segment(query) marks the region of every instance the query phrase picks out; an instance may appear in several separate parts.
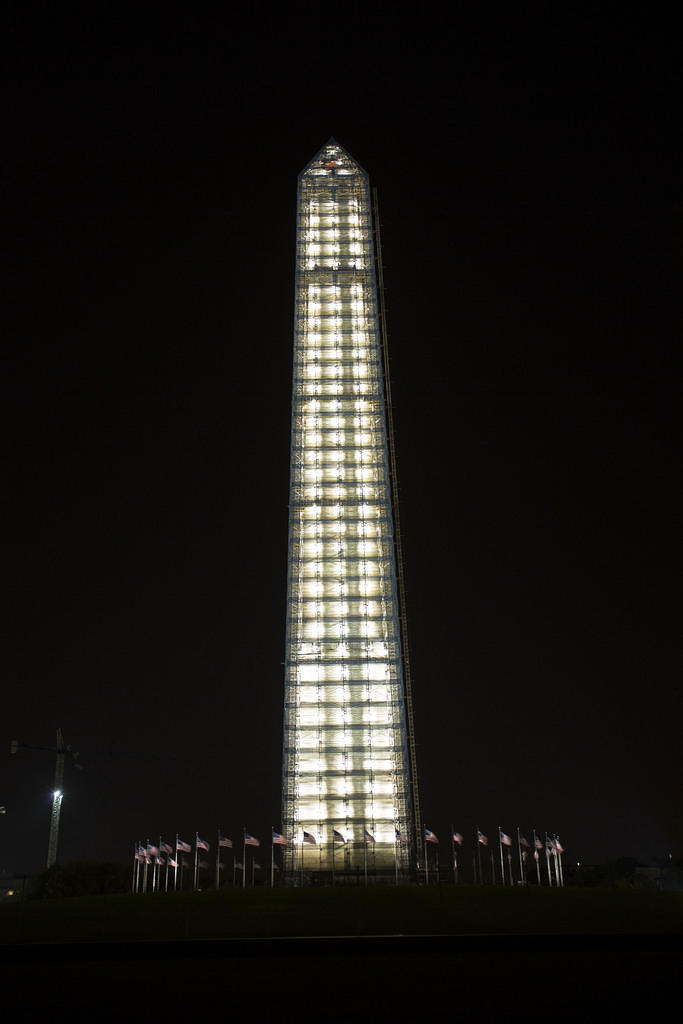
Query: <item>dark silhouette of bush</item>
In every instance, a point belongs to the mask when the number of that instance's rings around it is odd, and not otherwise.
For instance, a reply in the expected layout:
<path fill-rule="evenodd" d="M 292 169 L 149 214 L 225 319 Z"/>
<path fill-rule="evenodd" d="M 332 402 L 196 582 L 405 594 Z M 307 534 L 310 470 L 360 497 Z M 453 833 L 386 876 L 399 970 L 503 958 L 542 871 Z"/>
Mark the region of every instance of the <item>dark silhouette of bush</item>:
<path fill-rule="evenodd" d="M 31 886 L 30 899 L 45 899 L 78 896 L 101 895 L 123 893 L 130 891 L 130 868 L 125 865 L 110 863 L 96 863 L 84 861 L 69 863 L 63 866 L 56 864 L 34 878 Z"/>

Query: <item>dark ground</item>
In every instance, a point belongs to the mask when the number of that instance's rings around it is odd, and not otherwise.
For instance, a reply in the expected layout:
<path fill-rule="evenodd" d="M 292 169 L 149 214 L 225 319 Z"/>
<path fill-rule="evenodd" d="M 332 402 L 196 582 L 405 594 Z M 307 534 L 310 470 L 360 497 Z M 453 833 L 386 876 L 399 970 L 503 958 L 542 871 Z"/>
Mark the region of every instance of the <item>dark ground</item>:
<path fill-rule="evenodd" d="M 3 941 L 2 982 L 7 1004 L 16 1007 L 12 1020 L 33 1021 L 58 1007 L 65 1020 L 115 1020 L 127 1015 L 159 1016 L 162 1021 L 186 1020 L 193 1013 L 248 1014 L 259 1019 L 275 1014 L 281 1019 L 349 1020 L 361 1017 L 407 1019 L 443 1012 L 460 1021 L 514 1020 L 550 1014 L 554 1021 L 610 1020 L 643 1012 L 651 1018 L 677 994 L 683 958 L 683 900 L 680 893 L 622 890 L 533 890 L 435 886 L 431 889 L 409 887 L 398 889 L 286 889 L 183 893 L 178 895 L 90 897 L 5 904 L 0 910 L 0 935 Z"/>
<path fill-rule="evenodd" d="M 677 996 L 683 960 L 680 937 L 527 937 L 473 939 L 421 938 L 278 940 L 274 943 L 157 943 L 142 948 L 132 943 L 109 949 L 103 957 L 93 955 L 99 947 L 74 949 L 64 958 L 64 948 L 41 950 L 3 966 L 3 974 L 17 998 L 14 1020 L 34 1020 L 59 1004 L 66 1020 L 116 1020 L 123 1016 L 159 1015 L 165 1021 L 185 1020 L 192 1013 L 247 1014 L 260 1020 L 276 1014 L 279 1019 L 345 1020 L 362 1018 L 402 1020 L 442 1014 L 460 1021 L 518 1020 L 549 1015 L 555 1021 L 617 1020 L 621 1015 L 647 1013 L 650 1020 Z"/>

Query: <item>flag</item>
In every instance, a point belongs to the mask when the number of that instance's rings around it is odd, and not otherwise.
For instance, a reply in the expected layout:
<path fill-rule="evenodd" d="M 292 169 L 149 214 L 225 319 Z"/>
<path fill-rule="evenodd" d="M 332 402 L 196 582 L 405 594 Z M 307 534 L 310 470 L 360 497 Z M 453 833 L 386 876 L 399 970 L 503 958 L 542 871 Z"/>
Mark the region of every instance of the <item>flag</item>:
<path fill-rule="evenodd" d="M 191 853 L 191 846 L 187 843 L 181 839 L 176 839 L 176 848 L 177 852 Z"/>
<path fill-rule="evenodd" d="M 165 842 L 160 842 L 159 847 L 161 852 L 168 854 L 174 853 L 172 846 Z"/>
<path fill-rule="evenodd" d="M 160 856 L 156 856 L 155 859 L 155 864 L 161 866 L 165 865 L 165 859 Z"/>
<path fill-rule="evenodd" d="M 555 847 L 558 853 L 563 853 L 564 849 L 560 842 L 556 838 L 555 843 Z"/>
<path fill-rule="evenodd" d="M 510 836 L 505 833 L 500 829 L 500 841 L 502 845 L 511 846 L 512 844 L 512 840 Z"/>
<path fill-rule="evenodd" d="M 462 844 L 464 840 L 462 835 L 458 832 L 454 832 L 453 835 L 453 841 L 459 845 L 463 845 Z"/>
<path fill-rule="evenodd" d="M 407 844 L 407 838 L 406 833 L 401 832 L 397 827 L 395 831 L 396 833 L 396 842 L 403 844 Z"/>
<path fill-rule="evenodd" d="M 179 866 L 178 862 L 174 859 L 169 857 L 168 862 L 169 866 L 173 868 L 177 868 Z"/>
<path fill-rule="evenodd" d="M 219 847 L 228 848 L 232 848 L 233 846 L 232 840 L 228 838 L 219 835 L 218 839 L 218 843 Z"/>
<path fill-rule="evenodd" d="M 272 841 L 273 845 L 279 845 L 283 846 L 287 845 L 287 840 L 285 836 L 273 830 L 272 835 Z"/>
<path fill-rule="evenodd" d="M 425 841 L 437 844 L 440 843 L 436 835 L 431 831 L 425 827 Z"/>
<path fill-rule="evenodd" d="M 333 842 L 344 843 L 346 842 L 345 838 L 340 832 L 335 829 L 333 832 Z"/>
<path fill-rule="evenodd" d="M 209 853 L 210 848 L 209 843 L 197 835 L 196 838 L 196 845 L 197 849 L 201 849 Z"/>
<path fill-rule="evenodd" d="M 488 845 L 488 839 L 486 835 L 479 830 L 477 832 L 477 839 L 480 844 L 486 846 Z"/>
<path fill-rule="evenodd" d="M 522 835 L 521 834 L 519 841 L 521 846 L 525 848 L 529 848 L 529 843 L 527 839 Z"/>
<path fill-rule="evenodd" d="M 373 835 L 366 829 L 365 828 L 364 833 L 365 841 L 370 843 L 375 844 L 376 841 Z"/>
<path fill-rule="evenodd" d="M 158 856 L 160 851 L 158 847 L 152 844 L 148 844 L 146 850 L 147 854 L 151 856 Z"/>
<path fill-rule="evenodd" d="M 316 846 L 317 842 L 313 835 L 308 832 L 304 830 L 303 833 L 303 843 L 314 844 Z"/>
<path fill-rule="evenodd" d="M 245 845 L 258 847 L 260 844 L 260 840 L 245 832 L 244 837 L 244 841 Z"/>
<path fill-rule="evenodd" d="M 234 866 L 235 869 L 243 869 L 244 865 L 242 863 L 235 861 Z"/>
<path fill-rule="evenodd" d="M 541 841 L 535 833 L 534 834 L 534 846 L 537 850 L 541 850 L 543 847 L 543 845 Z"/>
<path fill-rule="evenodd" d="M 253 869 L 258 870 L 262 870 L 261 866 L 257 863 L 254 860 L 253 865 Z"/>

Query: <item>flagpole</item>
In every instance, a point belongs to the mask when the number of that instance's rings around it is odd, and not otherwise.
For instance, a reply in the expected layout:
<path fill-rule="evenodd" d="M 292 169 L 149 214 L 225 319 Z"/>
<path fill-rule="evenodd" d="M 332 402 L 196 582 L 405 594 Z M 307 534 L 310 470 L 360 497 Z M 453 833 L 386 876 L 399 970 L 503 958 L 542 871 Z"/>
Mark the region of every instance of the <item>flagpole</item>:
<path fill-rule="evenodd" d="M 399 849 L 398 845 L 399 841 L 398 836 L 398 830 L 395 825 L 395 885 L 398 886 L 398 855 Z"/>
<path fill-rule="evenodd" d="M 303 889 L 304 883 L 304 859 L 305 843 L 303 837 L 303 828 L 302 830 L 301 855 L 301 863 L 300 868 L 301 876 L 301 886 Z"/>
<path fill-rule="evenodd" d="M 559 836 L 556 836 L 556 844 L 559 869 L 560 885 L 562 888 L 564 884 L 563 881 L 562 856 L 562 852 L 560 848 L 557 844 L 559 840 Z"/>
<path fill-rule="evenodd" d="M 270 882 L 270 886 L 272 890 L 274 887 L 274 828 L 271 824 L 271 861 Z"/>
<path fill-rule="evenodd" d="M 242 880 L 242 888 L 245 889 L 246 887 L 246 828 L 247 827 L 243 826 L 243 851 Z"/>
<path fill-rule="evenodd" d="M 220 824 L 217 829 L 216 859 L 216 889 L 218 890 L 220 887 L 220 845 L 221 829 Z"/>
<path fill-rule="evenodd" d="M 537 880 L 537 884 L 540 888 L 541 885 L 540 868 L 540 857 L 538 847 L 537 845 L 538 839 L 534 828 L 533 833 L 534 857 L 536 866 Z"/>
<path fill-rule="evenodd" d="M 506 886 L 505 876 L 503 855 L 502 832 L 502 828 L 498 825 L 499 839 L 499 847 L 501 870 L 501 881 L 503 886 Z"/>
<path fill-rule="evenodd" d="M 546 861 L 548 880 L 548 885 L 552 887 L 552 879 L 550 869 L 550 863 L 548 855 L 548 835 L 546 831 L 545 836 L 545 851 Z"/>
<path fill-rule="evenodd" d="M 335 845 L 334 828 L 332 834 L 332 884 L 333 888 L 335 884 Z"/>
<path fill-rule="evenodd" d="M 480 831 L 477 825 L 476 827 L 477 858 L 478 863 L 479 883 L 480 885 L 483 884 L 482 868 L 481 859 L 481 843 L 479 838 Z"/>
<path fill-rule="evenodd" d="M 132 884 L 132 888 L 131 890 L 134 894 L 137 890 L 137 873 L 139 866 L 138 853 L 138 849 L 139 843 L 135 841 L 134 846 L 134 860 L 133 867 Z"/>
<path fill-rule="evenodd" d="M 367 830 L 368 829 L 364 828 L 364 877 L 365 887 L 367 887 Z"/>
<path fill-rule="evenodd" d="M 520 836 L 520 830 L 517 826 L 517 838 L 518 852 L 520 872 L 520 881 L 522 884 L 524 880 L 523 876 L 522 859 L 521 839 Z"/>
<path fill-rule="evenodd" d="M 176 833 L 175 851 L 175 855 L 174 859 L 175 861 L 174 874 L 174 891 L 177 891 L 178 862 L 179 853 L 178 852 L 178 833 Z"/>
<path fill-rule="evenodd" d="M 423 841 L 424 848 L 425 862 L 425 883 L 427 887 L 429 884 L 429 845 L 426 840 L 426 834 Z"/>
<path fill-rule="evenodd" d="M 457 884 L 456 883 L 456 860 L 455 847 L 454 830 L 454 826 L 451 822 L 450 828 L 452 855 L 453 885 Z"/>
<path fill-rule="evenodd" d="M 149 863 L 149 855 L 148 851 L 149 843 L 149 839 L 147 839 L 145 850 L 145 861 L 143 873 L 143 893 L 146 894 L 147 890 L 148 867 Z"/>
<path fill-rule="evenodd" d="M 169 855 L 168 851 L 165 851 L 166 860 L 165 883 L 165 893 L 169 892 L 168 891 L 168 887 L 169 865 Z M 160 835 L 160 844 L 162 837 Z M 161 845 L 160 848 L 161 851 Z"/>

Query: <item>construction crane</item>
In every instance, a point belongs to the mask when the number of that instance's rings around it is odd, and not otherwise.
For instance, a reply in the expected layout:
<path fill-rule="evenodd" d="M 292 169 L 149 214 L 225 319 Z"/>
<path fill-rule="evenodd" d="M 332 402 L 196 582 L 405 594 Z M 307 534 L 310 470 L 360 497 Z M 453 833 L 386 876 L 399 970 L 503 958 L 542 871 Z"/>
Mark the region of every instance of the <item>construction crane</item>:
<path fill-rule="evenodd" d="M 73 750 L 72 745 L 65 745 L 61 728 L 56 730 L 56 746 L 47 747 L 31 745 L 19 740 L 12 740 L 10 746 L 10 753 L 15 754 L 21 749 L 43 750 L 56 751 L 56 757 L 55 773 L 47 861 L 47 868 L 51 867 L 56 861 L 60 818 L 63 795 L 64 761 L 67 754 L 73 759 L 73 767 L 82 770 L 82 765 L 78 763 L 79 754 Z"/>

